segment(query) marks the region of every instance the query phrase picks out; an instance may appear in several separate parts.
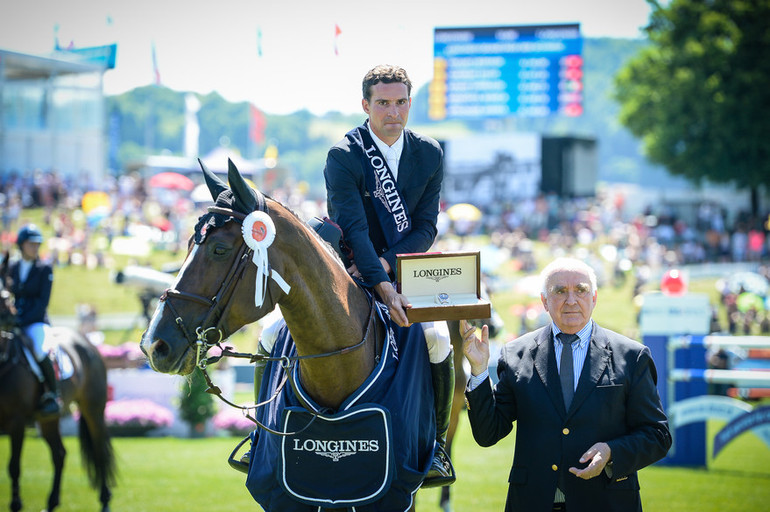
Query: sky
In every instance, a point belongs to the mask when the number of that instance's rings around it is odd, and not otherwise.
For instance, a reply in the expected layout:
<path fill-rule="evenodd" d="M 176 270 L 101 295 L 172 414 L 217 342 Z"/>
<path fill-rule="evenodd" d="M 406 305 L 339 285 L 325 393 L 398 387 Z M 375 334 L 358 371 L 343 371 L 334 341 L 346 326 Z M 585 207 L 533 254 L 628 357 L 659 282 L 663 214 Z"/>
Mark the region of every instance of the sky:
<path fill-rule="evenodd" d="M 432 79 L 433 28 L 579 23 L 584 37 L 640 38 L 651 9 L 645 0 L 394 0 L 387 2 L 370 2 L 359 0 L 222 0 L 198 2 L 187 0 L 8 0 L 0 5 L 0 49 L 44 55 L 53 49 L 56 34 L 61 45 L 83 47 L 117 43 L 117 67 L 104 73 L 104 93 L 112 95 L 154 83 L 153 45 L 161 84 L 175 90 L 206 94 L 215 91 L 231 102 L 249 101 L 268 114 L 288 114 L 304 108 L 318 115 L 331 111 L 361 113 L 361 80 L 368 70 L 381 62 L 405 67 L 416 90 Z"/>

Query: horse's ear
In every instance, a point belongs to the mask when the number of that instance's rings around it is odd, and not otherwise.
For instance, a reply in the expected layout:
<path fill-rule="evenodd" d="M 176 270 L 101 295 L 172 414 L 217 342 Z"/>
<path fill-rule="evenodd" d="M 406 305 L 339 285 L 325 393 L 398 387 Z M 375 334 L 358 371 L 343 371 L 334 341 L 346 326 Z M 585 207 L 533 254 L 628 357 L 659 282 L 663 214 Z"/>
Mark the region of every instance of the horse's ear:
<path fill-rule="evenodd" d="M 199 164 L 203 172 L 206 185 L 207 185 L 214 201 L 216 202 L 221 192 L 228 189 L 227 185 L 221 180 L 212 172 L 208 169 L 200 159 L 198 159 Z"/>
<path fill-rule="evenodd" d="M 247 184 L 231 159 L 228 159 L 228 178 L 231 189 L 236 200 L 236 208 L 245 213 L 250 213 L 258 209 L 258 200 L 256 192 Z"/>

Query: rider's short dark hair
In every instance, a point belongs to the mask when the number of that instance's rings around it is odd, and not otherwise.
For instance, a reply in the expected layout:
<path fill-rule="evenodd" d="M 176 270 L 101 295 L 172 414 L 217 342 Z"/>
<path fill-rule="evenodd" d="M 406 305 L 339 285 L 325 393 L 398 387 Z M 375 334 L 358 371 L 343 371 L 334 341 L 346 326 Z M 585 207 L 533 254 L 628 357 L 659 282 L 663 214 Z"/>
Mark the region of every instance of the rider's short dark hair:
<path fill-rule="evenodd" d="M 363 98 L 369 101 L 371 98 L 371 87 L 379 83 L 402 83 L 406 85 L 408 97 L 411 95 L 412 84 L 405 70 L 400 67 L 392 65 L 378 65 L 367 72 L 362 83 L 362 88 Z"/>

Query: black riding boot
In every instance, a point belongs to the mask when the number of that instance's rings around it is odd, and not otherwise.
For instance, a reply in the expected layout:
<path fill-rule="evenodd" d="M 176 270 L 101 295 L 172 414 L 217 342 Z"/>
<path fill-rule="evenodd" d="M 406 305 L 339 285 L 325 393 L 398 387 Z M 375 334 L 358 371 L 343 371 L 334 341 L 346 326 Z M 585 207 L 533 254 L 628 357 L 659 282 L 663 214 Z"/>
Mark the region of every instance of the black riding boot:
<path fill-rule="evenodd" d="M 436 420 L 436 440 L 439 445 L 435 455 L 430 469 L 423 483 L 422 488 L 437 487 L 451 485 L 456 479 L 455 472 L 446 449 L 446 437 L 449 427 L 455 383 L 454 362 L 453 350 L 442 363 L 430 364 L 431 374 L 433 383 Z"/>
<path fill-rule="evenodd" d="M 43 374 L 44 382 L 44 387 L 48 389 L 42 394 L 38 408 L 39 413 L 44 416 L 51 416 L 60 414 L 58 385 L 51 359 L 47 356 L 37 362 Z"/>

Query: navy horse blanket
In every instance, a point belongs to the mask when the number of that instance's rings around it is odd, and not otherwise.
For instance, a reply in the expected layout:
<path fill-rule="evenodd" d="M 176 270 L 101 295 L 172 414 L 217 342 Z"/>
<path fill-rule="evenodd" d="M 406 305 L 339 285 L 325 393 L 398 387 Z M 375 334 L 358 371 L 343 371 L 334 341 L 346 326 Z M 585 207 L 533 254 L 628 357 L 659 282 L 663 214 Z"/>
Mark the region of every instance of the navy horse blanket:
<path fill-rule="evenodd" d="M 377 304 L 377 315 L 389 328 L 379 362 L 367 380 L 335 411 L 322 410 L 301 388 L 298 364 L 294 366 L 292 378 L 303 400 L 298 399 L 292 386 L 284 385 L 277 400 L 257 409 L 256 419 L 270 428 L 296 435 L 280 436 L 257 429 L 251 435 L 251 459 L 246 485 L 253 497 L 264 509 L 297 512 L 315 512 L 327 508 L 342 508 L 358 512 L 407 511 L 430 466 L 435 448 L 435 416 L 427 347 L 422 329 L 419 323 L 405 329 L 391 323 L 384 305 Z M 272 396 L 285 378 L 285 371 L 279 361 L 268 361 L 259 395 L 259 403 Z M 280 328 L 271 356 L 276 357 L 297 355 L 294 343 L 285 324 Z M 320 416 L 315 417 L 300 405 L 308 403 Z"/>

